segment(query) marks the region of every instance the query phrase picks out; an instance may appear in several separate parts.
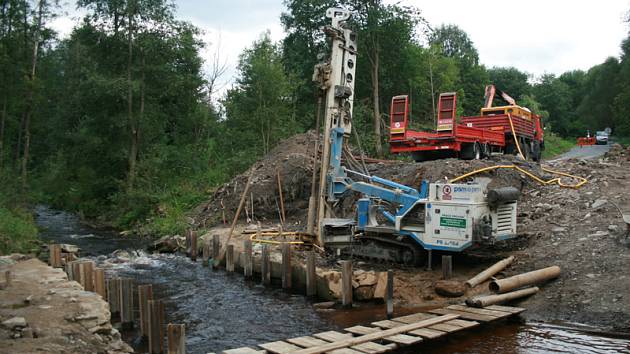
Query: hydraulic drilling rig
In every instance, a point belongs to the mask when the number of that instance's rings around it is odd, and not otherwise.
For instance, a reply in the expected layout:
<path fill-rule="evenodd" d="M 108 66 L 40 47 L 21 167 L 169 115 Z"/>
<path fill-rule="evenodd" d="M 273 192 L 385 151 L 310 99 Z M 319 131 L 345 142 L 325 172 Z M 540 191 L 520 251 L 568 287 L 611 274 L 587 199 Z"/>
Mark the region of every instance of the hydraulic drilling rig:
<path fill-rule="evenodd" d="M 339 8 L 327 9 L 326 16 L 331 19 L 331 24 L 323 29 L 332 42 L 330 58 L 315 66 L 314 80 L 324 95 L 324 125 L 316 224 L 317 241 L 319 245 L 339 254 L 346 253 L 369 258 L 411 264 L 419 263 L 427 250 L 441 250 L 458 252 L 476 246 L 492 243 L 516 236 L 516 214 L 518 191 L 512 188 L 489 191 L 479 184 L 430 183 L 422 180 L 421 187 L 417 189 L 388 180 L 346 168 L 342 163 L 345 142 L 351 135 L 355 77 L 357 61 L 357 35 L 349 27 L 350 11 Z M 341 218 L 334 215 L 335 205 L 352 192 L 362 195 L 355 204 L 356 214 L 353 218 Z"/>

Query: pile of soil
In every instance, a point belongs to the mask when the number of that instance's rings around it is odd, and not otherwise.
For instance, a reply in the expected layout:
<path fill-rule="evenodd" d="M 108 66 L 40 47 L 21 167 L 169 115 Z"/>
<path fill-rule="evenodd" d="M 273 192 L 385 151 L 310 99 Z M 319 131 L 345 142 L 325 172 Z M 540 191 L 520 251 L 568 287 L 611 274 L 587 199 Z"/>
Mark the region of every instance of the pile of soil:
<path fill-rule="evenodd" d="M 311 182 L 316 134 L 312 132 L 296 135 L 284 141 L 242 174 L 235 177 L 230 181 L 217 189 L 210 199 L 195 210 L 195 221 L 202 227 L 212 226 L 223 223 L 231 223 L 239 204 L 240 199 L 252 169 L 254 170 L 253 175 L 246 202 L 246 207 L 241 214 L 241 219 L 246 220 L 247 218 L 262 221 L 279 219 L 280 207 L 280 201 L 277 175 L 280 174 L 285 212 L 287 219 L 299 224 L 306 219 Z"/>

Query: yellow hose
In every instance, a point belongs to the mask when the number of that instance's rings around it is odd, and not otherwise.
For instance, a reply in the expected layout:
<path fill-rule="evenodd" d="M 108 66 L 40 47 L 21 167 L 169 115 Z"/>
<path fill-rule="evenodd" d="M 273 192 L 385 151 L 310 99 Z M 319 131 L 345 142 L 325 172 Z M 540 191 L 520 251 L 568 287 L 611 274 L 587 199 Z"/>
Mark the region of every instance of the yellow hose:
<path fill-rule="evenodd" d="M 508 113 L 508 119 L 510 124 L 513 137 L 517 148 L 520 155 L 523 159 L 526 159 L 520 147 L 520 145 L 516 136 L 514 127 L 512 119 L 511 114 Z"/>
<path fill-rule="evenodd" d="M 548 185 L 556 182 L 560 187 L 578 189 L 589 181 L 585 178 L 562 172 L 556 171 L 543 167 L 543 171 L 579 180 L 579 182 L 574 185 L 562 183 L 560 176 L 546 181 L 530 172 L 516 165 L 497 165 L 479 169 L 454 178 L 449 181 L 449 183 L 453 183 L 476 174 L 497 169 L 514 169 L 524 174 L 543 185 Z"/>

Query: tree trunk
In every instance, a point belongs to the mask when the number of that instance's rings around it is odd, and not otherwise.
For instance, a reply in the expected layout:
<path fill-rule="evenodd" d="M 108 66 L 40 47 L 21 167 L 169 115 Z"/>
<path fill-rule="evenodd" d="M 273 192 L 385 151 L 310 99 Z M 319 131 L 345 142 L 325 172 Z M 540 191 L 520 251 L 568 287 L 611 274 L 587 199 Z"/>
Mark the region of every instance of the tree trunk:
<path fill-rule="evenodd" d="M 7 98 L 6 93 L 3 100 L 3 106 L 0 121 L 0 171 L 2 170 L 4 159 L 4 137 L 5 125 L 7 113 Z"/>
<path fill-rule="evenodd" d="M 382 139 L 381 130 L 381 121 L 379 83 L 379 48 L 378 37 L 375 38 L 374 57 L 372 68 L 372 89 L 373 111 L 373 126 L 375 138 L 375 143 L 376 153 L 379 158 L 383 157 Z"/>
<path fill-rule="evenodd" d="M 130 137 L 130 144 L 128 154 L 128 169 L 127 190 L 129 191 L 133 190 L 136 172 L 137 153 L 138 149 L 137 144 L 137 130 L 133 115 L 133 89 L 132 74 L 133 36 L 133 27 L 132 23 L 133 19 L 132 14 L 131 5 L 128 5 L 128 58 L 127 69 L 128 91 L 128 125 Z"/>
<path fill-rule="evenodd" d="M 35 29 L 34 38 L 30 77 L 30 84 L 28 88 L 27 98 L 27 102 L 24 117 L 24 148 L 21 166 L 21 176 L 22 190 L 25 190 L 28 182 L 28 164 L 30 149 L 30 126 L 33 108 L 37 60 L 40 40 L 40 34 L 42 23 L 43 9 L 45 5 L 45 0 L 39 0 L 37 24 Z"/>

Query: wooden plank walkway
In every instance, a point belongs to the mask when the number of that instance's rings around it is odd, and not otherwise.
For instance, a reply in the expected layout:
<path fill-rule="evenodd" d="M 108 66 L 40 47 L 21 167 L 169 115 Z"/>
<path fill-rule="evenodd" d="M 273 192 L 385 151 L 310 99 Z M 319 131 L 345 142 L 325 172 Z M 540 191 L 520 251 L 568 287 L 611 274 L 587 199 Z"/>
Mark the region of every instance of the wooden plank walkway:
<path fill-rule="evenodd" d="M 412 345 L 478 326 L 486 323 L 503 319 L 524 312 L 524 308 L 504 306 L 489 306 L 485 308 L 475 308 L 464 305 L 451 305 L 446 307 L 386 320 L 373 322 L 368 326 L 359 325 L 345 328 L 345 332 L 329 331 L 278 341 L 260 344 L 256 349 L 248 347 L 226 350 L 221 353 L 228 354 L 241 354 L 264 353 L 283 354 L 287 353 L 304 354 L 332 353 L 341 354 L 383 353 L 394 350 L 402 346 Z"/>

